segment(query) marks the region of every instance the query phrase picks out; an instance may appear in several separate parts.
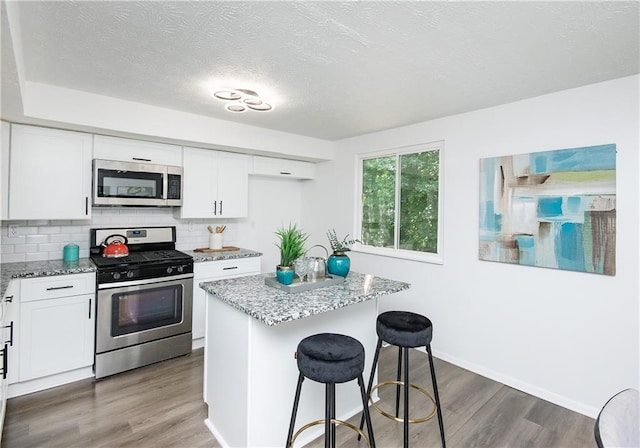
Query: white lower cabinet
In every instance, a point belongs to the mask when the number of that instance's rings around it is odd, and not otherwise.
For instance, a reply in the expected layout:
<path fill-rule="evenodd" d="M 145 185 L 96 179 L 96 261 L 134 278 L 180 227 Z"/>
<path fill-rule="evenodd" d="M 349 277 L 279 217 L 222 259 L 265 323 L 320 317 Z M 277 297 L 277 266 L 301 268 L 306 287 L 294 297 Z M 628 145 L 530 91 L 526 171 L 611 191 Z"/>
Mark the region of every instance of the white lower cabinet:
<path fill-rule="evenodd" d="M 20 280 L 12 280 L 9 285 L 5 294 L 3 305 L 4 309 L 2 330 L 3 329 L 2 348 L 6 347 L 6 362 L 7 364 L 6 378 L 7 385 L 19 381 L 19 368 L 18 347 L 19 337 L 18 333 L 19 323 L 19 302 Z"/>
<path fill-rule="evenodd" d="M 206 327 L 206 292 L 198 286 L 204 282 L 260 274 L 261 257 L 251 257 L 247 258 L 220 260 L 205 262 L 198 262 L 194 264 L 193 312 L 193 326 L 192 331 L 194 342 L 194 347 L 202 345 Z"/>
<path fill-rule="evenodd" d="M 14 331 L 14 322 L 17 321 L 17 300 L 20 284 L 18 280 L 14 280 L 9 283 L 5 294 L 0 303 L 1 310 L 0 319 L 0 327 L 1 343 L 0 348 L 2 359 L 0 378 L 0 435 L 1 437 L 6 409 L 6 404 L 8 396 L 8 384 L 13 378 L 17 378 L 17 369 L 18 363 L 15 355 L 17 346 L 16 344 L 17 340 Z"/>
<path fill-rule="evenodd" d="M 93 309 L 94 294 L 33 301 L 22 303 L 21 308 L 20 337 L 21 341 L 20 372 L 20 380 L 25 381 L 93 365 L 94 315 Z"/>
<path fill-rule="evenodd" d="M 14 356 L 10 352 L 11 365 L 9 369 L 9 397 L 22 395 L 88 377 L 93 376 L 93 369 L 95 330 L 95 273 L 90 273 L 33 278 L 20 280 L 20 292 L 17 305 L 14 298 L 14 307 L 19 308 L 19 316 L 14 322 Z"/>

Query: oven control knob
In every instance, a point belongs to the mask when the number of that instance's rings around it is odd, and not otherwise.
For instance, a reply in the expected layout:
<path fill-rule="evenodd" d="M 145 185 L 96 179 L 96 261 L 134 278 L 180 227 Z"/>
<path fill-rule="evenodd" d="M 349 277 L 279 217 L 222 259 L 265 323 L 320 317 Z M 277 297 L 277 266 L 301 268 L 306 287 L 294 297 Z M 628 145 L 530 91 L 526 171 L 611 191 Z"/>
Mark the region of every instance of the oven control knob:
<path fill-rule="evenodd" d="M 171 274 L 173 271 L 173 267 L 169 266 L 166 270 L 167 274 Z"/>
<path fill-rule="evenodd" d="M 132 271 L 127 271 L 126 275 L 128 279 L 129 278 L 133 278 L 134 274 L 134 272 Z"/>
<path fill-rule="evenodd" d="M 121 274 L 118 272 L 114 272 L 112 275 L 113 279 L 116 280 L 120 279 Z"/>
<path fill-rule="evenodd" d="M 181 273 L 184 271 L 184 266 L 178 266 L 177 269 L 178 272 Z"/>

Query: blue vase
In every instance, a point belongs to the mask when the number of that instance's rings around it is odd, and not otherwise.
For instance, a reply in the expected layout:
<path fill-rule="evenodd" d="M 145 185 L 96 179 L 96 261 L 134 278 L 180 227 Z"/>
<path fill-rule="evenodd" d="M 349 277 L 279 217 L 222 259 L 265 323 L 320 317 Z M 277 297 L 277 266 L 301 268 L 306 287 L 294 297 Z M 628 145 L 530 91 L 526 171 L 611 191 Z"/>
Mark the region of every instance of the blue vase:
<path fill-rule="evenodd" d="M 292 267 L 282 267 L 278 266 L 276 272 L 276 276 L 279 283 L 286 285 L 292 284 L 295 274 L 295 269 Z"/>
<path fill-rule="evenodd" d="M 349 272 L 350 268 L 350 260 L 348 256 L 343 252 L 335 252 L 328 257 L 327 263 L 327 267 L 329 274 L 338 275 L 336 276 L 346 277 Z"/>

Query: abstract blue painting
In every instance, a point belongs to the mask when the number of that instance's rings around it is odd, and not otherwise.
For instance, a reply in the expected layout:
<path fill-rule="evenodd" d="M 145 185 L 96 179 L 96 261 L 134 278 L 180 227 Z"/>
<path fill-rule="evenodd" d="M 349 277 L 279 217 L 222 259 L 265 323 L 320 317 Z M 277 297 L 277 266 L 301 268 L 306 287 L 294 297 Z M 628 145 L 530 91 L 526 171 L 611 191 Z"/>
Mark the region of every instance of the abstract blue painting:
<path fill-rule="evenodd" d="M 616 144 L 602 145 L 481 159 L 480 164 L 479 256 L 482 260 L 611 275 L 615 275 L 616 257 Z"/>

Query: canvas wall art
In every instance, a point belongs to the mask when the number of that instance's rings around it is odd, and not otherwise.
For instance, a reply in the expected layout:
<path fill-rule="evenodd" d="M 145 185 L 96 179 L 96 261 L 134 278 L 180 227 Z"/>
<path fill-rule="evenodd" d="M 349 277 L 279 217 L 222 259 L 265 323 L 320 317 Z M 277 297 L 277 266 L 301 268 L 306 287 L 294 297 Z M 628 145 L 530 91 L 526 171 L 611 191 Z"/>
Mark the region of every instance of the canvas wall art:
<path fill-rule="evenodd" d="M 603 145 L 480 159 L 480 227 L 479 258 L 483 260 L 611 275 L 615 275 L 616 262 L 616 144 Z"/>

